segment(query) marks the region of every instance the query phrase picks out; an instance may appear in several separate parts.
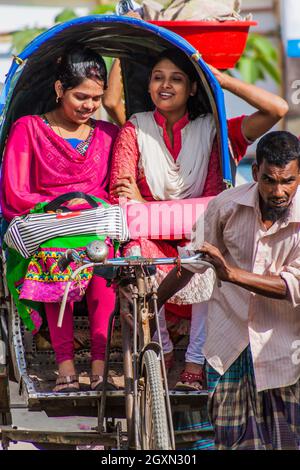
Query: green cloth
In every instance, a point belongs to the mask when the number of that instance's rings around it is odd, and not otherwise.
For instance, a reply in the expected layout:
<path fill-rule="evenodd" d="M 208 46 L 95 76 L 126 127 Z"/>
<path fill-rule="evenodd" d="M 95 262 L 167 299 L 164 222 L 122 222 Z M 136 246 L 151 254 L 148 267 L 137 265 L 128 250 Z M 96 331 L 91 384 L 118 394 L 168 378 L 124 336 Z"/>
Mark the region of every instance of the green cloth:
<path fill-rule="evenodd" d="M 19 299 L 19 292 L 17 288 L 18 284 L 25 275 L 27 270 L 30 259 L 26 259 L 21 256 L 18 252 L 10 248 L 7 248 L 7 272 L 6 277 L 8 288 L 14 300 L 17 309 L 20 316 L 26 327 L 29 331 L 33 331 L 36 328 L 31 318 L 30 313 L 31 307 L 26 303 L 22 300 Z"/>

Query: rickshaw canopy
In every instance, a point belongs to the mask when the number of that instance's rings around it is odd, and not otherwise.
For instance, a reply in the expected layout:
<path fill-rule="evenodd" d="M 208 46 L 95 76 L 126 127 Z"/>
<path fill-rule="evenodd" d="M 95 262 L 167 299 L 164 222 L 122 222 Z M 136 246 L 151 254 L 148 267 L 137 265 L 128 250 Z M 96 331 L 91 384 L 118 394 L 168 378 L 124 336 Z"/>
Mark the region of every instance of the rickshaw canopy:
<path fill-rule="evenodd" d="M 54 106 L 53 84 L 55 80 L 55 72 L 57 61 L 66 49 L 76 44 L 80 44 L 94 50 L 105 57 L 117 57 L 121 59 L 124 90 L 127 117 L 134 113 L 152 109 L 152 104 L 147 91 L 149 71 L 154 58 L 166 48 L 177 48 L 184 52 L 192 61 L 200 76 L 204 91 L 207 95 L 216 121 L 223 176 L 224 181 L 230 185 L 232 181 L 223 91 L 208 66 L 201 58 L 201 54 L 190 44 L 180 36 L 164 28 L 134 18 L 111 15 L 94 15 L 74 19 L 67 22 L 56 25 L 33 40 L 13 62 L 7 75 L 0 99 L 0 151 L 2 155 L 8 133 L 13 122 L 22 116 L 29 114 L 41 114 L 46 112 Z"/>

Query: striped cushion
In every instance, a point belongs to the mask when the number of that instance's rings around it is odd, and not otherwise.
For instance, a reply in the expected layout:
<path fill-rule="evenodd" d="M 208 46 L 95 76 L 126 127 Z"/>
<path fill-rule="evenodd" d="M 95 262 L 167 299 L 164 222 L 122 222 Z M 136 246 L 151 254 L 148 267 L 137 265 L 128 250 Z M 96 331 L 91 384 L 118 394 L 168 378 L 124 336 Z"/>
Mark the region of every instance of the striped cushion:
<path fill-rule="evenodd" d="M 41 244 L 47 240 L 61 236 L 88 234 L 106 235 L 109 238 L 120 241 L 126 241 L 130 238 L 127 223 L 122 208 L 116 204 L 112 206 L 73 212 L 49 214 L 31 214 L 21 217 L 15 217 L 10 224 L 4 238 L 4 240 L 7 246 L 14 249 L 18 252 L 25 258 L 31 257 Z"/>

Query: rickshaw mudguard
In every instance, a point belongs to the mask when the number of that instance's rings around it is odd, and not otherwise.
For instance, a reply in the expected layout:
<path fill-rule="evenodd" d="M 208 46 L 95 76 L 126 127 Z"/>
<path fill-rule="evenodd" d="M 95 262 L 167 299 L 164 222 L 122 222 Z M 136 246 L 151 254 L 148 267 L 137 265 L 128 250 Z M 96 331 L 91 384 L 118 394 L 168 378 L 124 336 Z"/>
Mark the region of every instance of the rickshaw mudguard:
<path fill-rule="evenodd" d="M 123 69 L 123 78 L 126 70 L 126 64 L 134 63 L 145 69 L 144 76 L 150 68 L 151 60 L 163 50 L 170 47 L 174 47 L 183 51 L 193 62 L 201 78 L 209 99 L 216 123 L 223 179 L 229 186 L 232 181 L 226 119 L 223 92 L 219 84 L 198 51 L 180 36 L 164 28 L 133 18 L 110 15 L 94 15 L 74 19 L 64 23 L 58 24 L 36 38 L 14 59 L 7 76 L 0 99 L 0 154 L 2 155 L 8 133 L 13 122 L 20 117 L 27 114 L 40 114 L 45 112 L 54 105 L 53 100 L 52 86 L 54 79 L 55 64 L 65 48 L 77 43 L 83 44 L 92 48 L 104 56 L 121 58 Z M 151 105 L 147 91 L 147 81 L 140 80 L 143 86 L 139 88 L 135 80 L 135 86 L 128 87 L 126 73 L 124 83 L 127 116 L 132 113 L 151 109 Z M 141 98 L 137 99 L 138 94 Z"/>

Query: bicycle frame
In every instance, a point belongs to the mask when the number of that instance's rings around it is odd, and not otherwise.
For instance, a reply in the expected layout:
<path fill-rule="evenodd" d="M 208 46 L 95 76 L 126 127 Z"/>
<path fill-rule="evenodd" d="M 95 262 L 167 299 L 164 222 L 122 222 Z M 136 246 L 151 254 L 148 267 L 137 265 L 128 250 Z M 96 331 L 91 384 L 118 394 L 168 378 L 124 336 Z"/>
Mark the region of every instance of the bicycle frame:
<path fill-rule="evenodd" d="M 104 267 L 113 266 L 130 268 L 134 275 L 134 281 L 129 286 L 131 294 L 133 309 L 133 322 L 126 316 L 122 317 L 122 328 L 124 363 L 126 412 L 129 442 L 133 441 L 134 449 L 140 449 L 139 435 L 140 423 L 140 417 L 138 407 L 139 387 L 144 386 L 140 381 L 140 369 L 144 352 L 149 349 L 153 349 L 159 357 L 161 362 L 161 369 L 164 387 L 164 393 L 171 446 L 175 450 L 175 440 L 173 428 L 171 407 L 170 403 L 166 369 L 165 365 L 159 325 L 158 299 L 156 289 L 151 282 L 147 267 L 155 265 L 177 265 L 196 264 L 214 269 L 212 265 L 202 259 L 200 253 L 188 258 L 150 258 L 136 257 L 108 259 L 103 262 L 93 262 L 80 258 L 74 249 L 68 255 L 78 264 L 82 264 L 72 274 L 66 286 L 59 315 L 58 326 L 62 326 L 63 316 L 71 283 L 82 270 L 88 267 Z M 104 376 L 104 390 L 98 415 L 98 430 L 102 432 L 105 407 L 105 387 L 108 371 L 108 356 L 109 352 L 107 347 Z M 150 326 L 149 322 L 154 316 L 158 335 L 158 343 L 151 342 Z M 133 330 L 133 352 L 130 354 L 130 342 L 124 338 L 129 338 L 128 332 L 131 326 Z M 149 299 L 153 300 L 153 315 L 149 311 Z M 127 386 L 132 379 L 133 387 Z M 134 416 L 134 427 L 131 426 Z M 117 279 L 122 279 L 119 274 Z M 124 326 L 127 332 L 123 331 Z"/>

